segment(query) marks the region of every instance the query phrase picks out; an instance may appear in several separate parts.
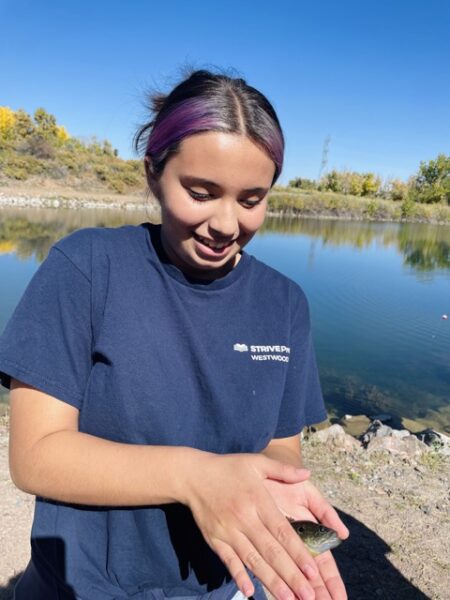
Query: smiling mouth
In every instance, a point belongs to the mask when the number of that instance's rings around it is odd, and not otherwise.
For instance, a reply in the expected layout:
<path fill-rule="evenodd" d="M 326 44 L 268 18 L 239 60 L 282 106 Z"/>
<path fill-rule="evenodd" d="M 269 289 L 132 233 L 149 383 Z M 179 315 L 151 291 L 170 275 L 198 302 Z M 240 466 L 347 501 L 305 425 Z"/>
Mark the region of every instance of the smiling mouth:
<path fill-rule="evenodd" d="M 194 238 L 201 243 L 205 245 L 214 250 L 221 250 L 227 247 L 232 245 L 236 240 L 234 239 L 227 242 L 216 242 L 216 241 L 205 238 L 194 233 Z"/>

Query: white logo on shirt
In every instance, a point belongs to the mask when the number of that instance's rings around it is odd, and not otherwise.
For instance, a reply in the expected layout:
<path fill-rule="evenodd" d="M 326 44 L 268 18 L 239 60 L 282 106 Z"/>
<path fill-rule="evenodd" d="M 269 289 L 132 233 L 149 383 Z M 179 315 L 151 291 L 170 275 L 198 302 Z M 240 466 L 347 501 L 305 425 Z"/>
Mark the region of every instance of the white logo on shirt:
<path fill-rule="evenodd" d="M 235 343 L 233 347 L 234 350 L 240 352 L 248 352 L 249 349 L 247 345 L 245 344 Z"/>
<path fill-rule="evenodd" d="M 250 348 L 247 344 L 239 343 L 235 343 L 233 346 L 233 350 L 240 352 L 250 352 L 250 356 L 253 361 L 265 361 L 267 360 L 285 362 L 289 362 L 290 347 L 282 345 L 251 345 Z"/>

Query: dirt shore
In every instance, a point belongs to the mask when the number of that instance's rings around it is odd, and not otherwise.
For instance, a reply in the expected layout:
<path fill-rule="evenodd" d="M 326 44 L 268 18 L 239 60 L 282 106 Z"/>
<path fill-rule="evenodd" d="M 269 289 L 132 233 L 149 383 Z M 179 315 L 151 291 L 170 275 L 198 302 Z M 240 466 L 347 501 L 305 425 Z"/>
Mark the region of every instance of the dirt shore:
<path fill-rule="evenodd" d="M 416 458 L 404 458 L 388 452 L 369 452 L 361 448 L 351 450 L 331 449 L 313 436 L 303 442 L 303 453 L 306 466 L 311 469 L 313 480 L 338 510 L 351 533 L 350 538 L 335 550 L 334 554 L 347 587 L 349 600 L 367 600 L 373 598 L 389 600 L 445 600 L 449 598 L 450 564 L 450 459 L 431 452 Z M 0 426 L 0 581 L 0 600 L 11 600 L 14 583 L 26 565 L 30 554 L 29 538 L 35 498 L 18 490 L 10 480 L 8 466 L 8 426 Z"/>

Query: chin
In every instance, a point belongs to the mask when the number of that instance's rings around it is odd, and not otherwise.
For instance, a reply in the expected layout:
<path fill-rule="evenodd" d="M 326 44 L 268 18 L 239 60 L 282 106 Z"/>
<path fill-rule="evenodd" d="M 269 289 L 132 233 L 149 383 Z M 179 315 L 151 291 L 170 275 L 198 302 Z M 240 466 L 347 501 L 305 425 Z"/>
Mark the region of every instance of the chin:
<path fill-rule="evenodd" d="M 231 262 L 234 266 L 236 255 L 240 252 L 236 252 L 229 256 L 225 257 L 220 260 L 216 262 L 211 260 L 203 259 L 194 258 L 190 257 L 189 264 L 190 269 L 199 273 L 206 274 L 209 272 L 218 274 Z"/>

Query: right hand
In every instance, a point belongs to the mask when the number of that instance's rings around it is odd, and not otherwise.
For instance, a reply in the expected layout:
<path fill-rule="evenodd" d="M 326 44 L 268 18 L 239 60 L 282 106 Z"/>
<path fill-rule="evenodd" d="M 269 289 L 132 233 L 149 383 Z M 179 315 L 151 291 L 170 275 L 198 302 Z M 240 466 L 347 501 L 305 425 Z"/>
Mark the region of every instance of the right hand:
<path fill-rule="evenodd" d="M 225 564 L 240 590 L 247 597 L 254 593 L 254 587 L 244 567 L 248 568 L 275 597 L 284 600 L 294 600 L 295 596 L 303 600 L 314 600 L 315 592 L 307 579 L 317 579 L 318 569 L 311 555 L 286 518 L 279 510 L 263 483 L 268 478 L 295 484 L 309 478 L 309 472 L 259 454 L 224 454 L 205 453 L 194 462 L 186 478 L 186 497 L 182 500 L 189 507 L 198 526 L 207 543 Z"/>

